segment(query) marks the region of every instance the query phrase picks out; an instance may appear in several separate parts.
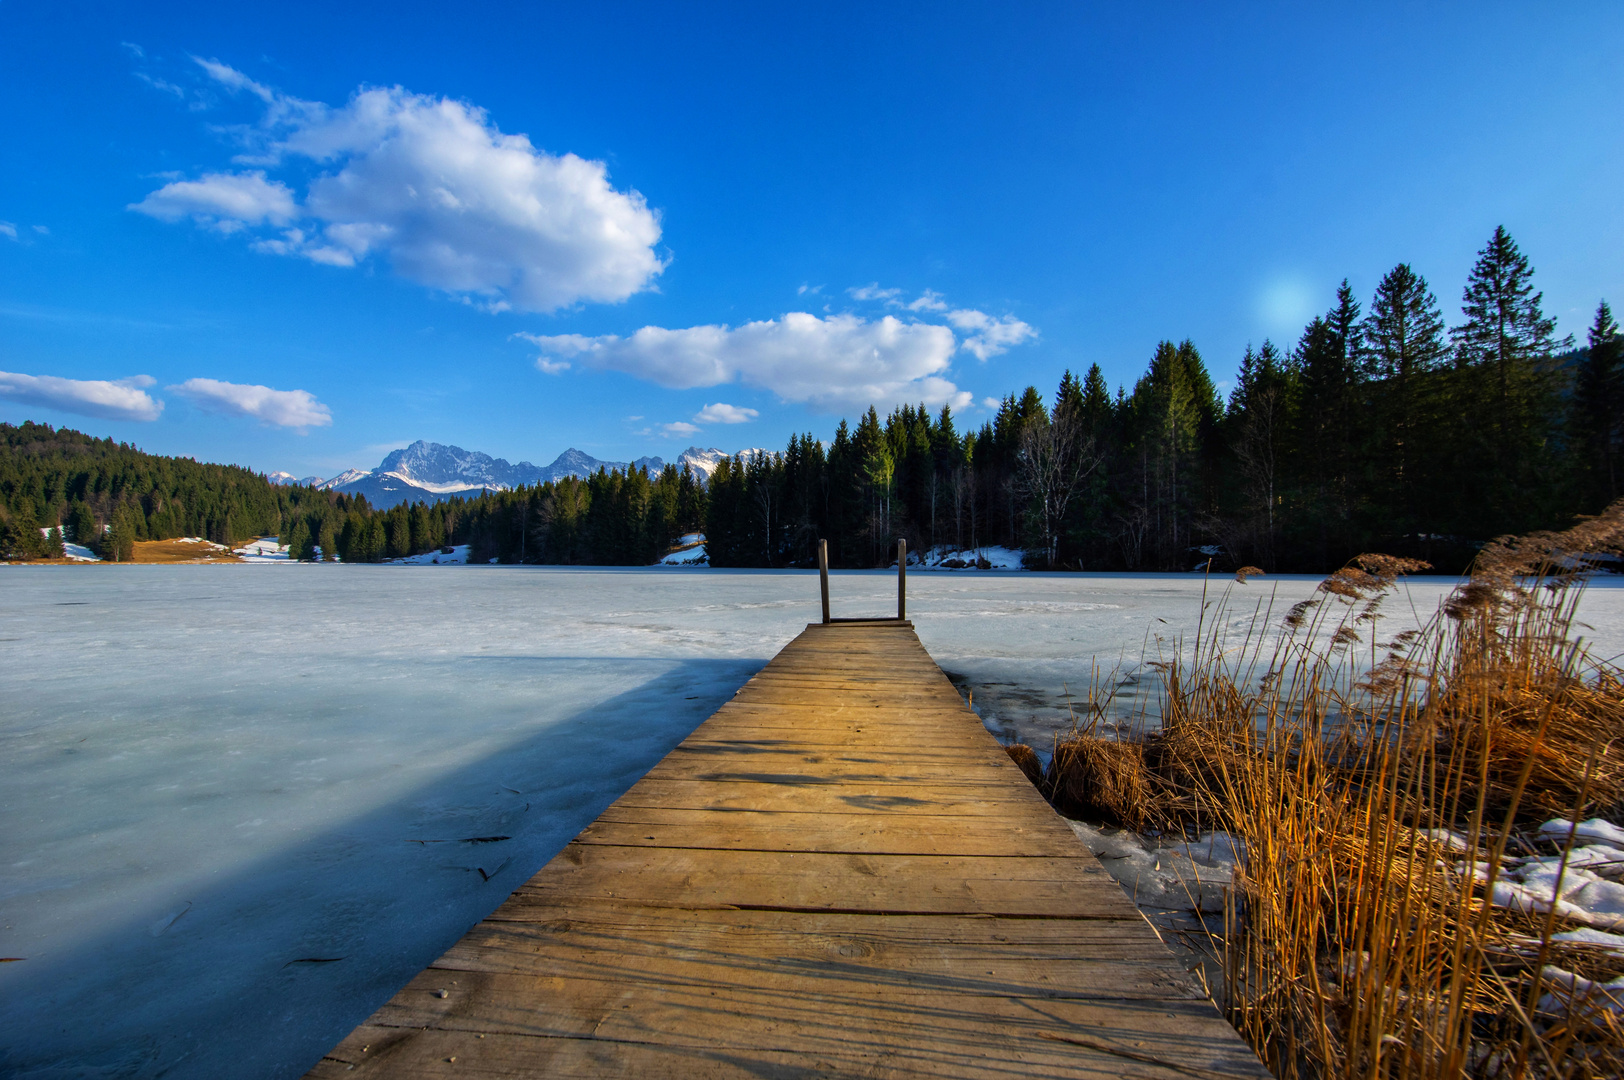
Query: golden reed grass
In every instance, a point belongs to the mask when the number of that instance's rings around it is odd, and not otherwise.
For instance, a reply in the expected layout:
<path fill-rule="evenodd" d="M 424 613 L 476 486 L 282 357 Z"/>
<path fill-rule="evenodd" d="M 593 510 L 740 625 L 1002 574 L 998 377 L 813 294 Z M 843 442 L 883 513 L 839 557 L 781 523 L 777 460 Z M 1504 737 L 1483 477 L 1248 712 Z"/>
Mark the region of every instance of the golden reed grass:
<path fill-rule="evenodd" d="M 1059 742 L 1042 786 L 1060 808 L 1133 826 L 1222 828 L 1245 843 L 1217 943 L 1225 960 L 1221 1006 L 1275 1075 L 1283 1078 L 1624 1077 L 1624 1031 L 1617 1011 L 1572 1000 L 1544 974 L 1550 964 L 1598 981 L 1624 974 L 1624 956 L 1604 948 L 1550 940 L 1573 925 L 1553 912 L 1529 915 L 1488 902 L 1505 857 L 1541 851 L 1534 826 L 1551 817 L 1615 816 L 1624 806 L 1624 688 L 1618 668 L 1590 658 L 1577 636 L 1576 609 L 1595 556 L 1624 552 L 1623 502 L 1567 532 L 1503 538 L 1485 547 L 1468 577 L 1422 630 L 1385 636 L 1381 608 L 1402 576 L 1427 567 L 1383 556 L 1361 556 L 1285 614 L 1282 635 L 1262 632 L 1276 621 L 1261 604 L 1238 645 L 1230 636 L 1230 592 L 1204 612 L 1193 642 L 1156 667 L 1161 683 L 1159 725 L 1123 742 L 1099 737 L 1092 722 Z"/>

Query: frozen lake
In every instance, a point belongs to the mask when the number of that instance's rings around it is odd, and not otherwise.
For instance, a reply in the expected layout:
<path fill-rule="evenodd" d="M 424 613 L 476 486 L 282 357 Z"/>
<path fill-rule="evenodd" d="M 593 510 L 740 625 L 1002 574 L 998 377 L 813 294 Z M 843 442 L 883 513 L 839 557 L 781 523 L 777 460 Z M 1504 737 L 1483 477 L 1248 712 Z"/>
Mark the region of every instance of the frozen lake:
<path fill-rule="evenodd" d="M 220 566 L 0 567 L 0 955 L 19 959 L 0 964 L 0 1075 L 27 1077 L 294 1077 L 493 908 L 818 615 L 816 575 L 801 572 L 225 565 Z M 1065 695 L 1087 685 L 1091 657 L 1130 672 L 1145 645 L 1193 628 L 1203 587 L 1198 576 L 910 574 L 909 613 L 930 653 L 969 688 L 990 729 L 1041 744 L 1066 720 Z M 835 615 L 894 614 L 894 576 L 844 572 L 833 577 Z M 1624 588 L 1594 585 L 1583 609 L 1603 656 L 1624 650 Z M 1276 615 L 1312 592 L 1317 578 L 1280 578 L 1235 587 L 1233 616 L 1273 596 Z M 1403 603 L 1429 615 L 1453 581 L 1416 579 Z"/>

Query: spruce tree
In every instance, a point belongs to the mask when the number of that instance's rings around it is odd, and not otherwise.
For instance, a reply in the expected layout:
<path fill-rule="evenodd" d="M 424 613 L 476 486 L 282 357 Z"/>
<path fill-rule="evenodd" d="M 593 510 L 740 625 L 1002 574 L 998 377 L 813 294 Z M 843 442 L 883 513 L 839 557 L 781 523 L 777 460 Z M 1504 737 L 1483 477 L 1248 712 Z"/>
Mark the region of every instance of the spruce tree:
<path fill-rule="evenodd" d="M 321 517 L 315 542 L 320 551 L 320 561 L 329 562 L 336 561 L 338 557 L 337 535 L 333 517 L 329 514 Z"/>
<path fill-rule="evenodd" d="M 1595 513 L 1620 496 L 1620 460 L 1624 453 L 1624 339 L 1606 301 L 1601 301 L 1589 332 L 1586 350 L 1581 355 L 1572 398 L 1573 424 L 1583 509 Z"/>
<path fill-rule="evenodd" d="M 1458 374 L 1451 395 L 1464 422 L 1460 440 L 1467 455 L 1451 469 L 1460 495 L 1460 518 L 1479 540 L 1495 531 L 1524 531 L 1549 517 L 1557 491 L 1551 454 L 1557 395 L 1552 369 L 1553 355 L 1564 343 L 1555 338 L 1556 322 L 1541 312 L 1542 294 L 1534 290 L 1532 266 L 1503 227 L 1498 227 L 1475 263 L 1463 295 L 1464 323 L 1453 330 Z"/>
<path fill-rule="evenodd" d="M 41 531 L 32 500 L 23 498 L 15 505 L 6 539 L 4 555 L 16 559 L 29 559 L 45 557 L 47 550 L 45 538 Z"/>
<path fill-rule="evenodd" d="M 55 559 L 64 559 L 66 555 L 61 526 L 52 526 L 45 537 L 45 557 Z"/>
<path fill-rule="evenodd" d="M 97 540 L 98 532 L 95 517 L 89 506 L 84 501 L 75 501 L 70 507 L 67 522 L 68 534 L 75 543 L 89 547 L 94 546 Z"/>
<path fill-rule="evenodd" d="M 135 518 L 137 511 L 127 504 L 121 504 L 113 513 L 109 529 L 105 536 L 102 546 L 102 558 L 122 563 L 133 561 L 134 547 L 139 530 Z"/>
<path fill-rule="evenodd" d="M 1361 370 L 1370 383 L 1366 453 L 1376 481 L 1372 493 L 1377 533 L 1393 536 L 1417 532 L 1435 495 L 1439 470 L 1435 455 L 1439 406 L 1435 374 L 1448 361 L 1444 322 L 1429 284 L 1407 264 L 1399 263 L 1382 278 L 1361 328 Z"/>

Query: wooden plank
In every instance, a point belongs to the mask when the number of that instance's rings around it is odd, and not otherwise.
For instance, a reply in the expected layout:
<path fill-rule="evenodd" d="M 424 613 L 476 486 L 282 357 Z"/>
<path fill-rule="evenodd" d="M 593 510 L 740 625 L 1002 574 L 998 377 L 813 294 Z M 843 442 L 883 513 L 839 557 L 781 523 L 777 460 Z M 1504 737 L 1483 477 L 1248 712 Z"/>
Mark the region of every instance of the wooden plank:
<path fill-rule="evenodd" d="M 1118 887 L 974 717 L 904 622 L 814 624 L 475 929 L 335 1047 L 309 1075 L 671 1077 L 1266 1077 L 1254 1056 L 1163 948 Z"/>

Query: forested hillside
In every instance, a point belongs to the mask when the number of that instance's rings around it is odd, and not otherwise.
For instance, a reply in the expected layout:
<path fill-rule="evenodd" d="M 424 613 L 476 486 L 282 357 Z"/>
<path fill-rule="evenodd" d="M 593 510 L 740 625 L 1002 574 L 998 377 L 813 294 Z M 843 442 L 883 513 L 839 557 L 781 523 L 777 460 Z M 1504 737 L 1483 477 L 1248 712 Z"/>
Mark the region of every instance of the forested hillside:
<path fill-rule="evenodd" d="M 1450 329 L 1426 281 L 1403 263 L 1384 275 L 1366 310 L 1346 285 L 1288 350 L 1266 340 L 1246 352 L 1226 401 L 1193 342 L 1162 342 L 1132 389 L 1110 390 L 1097 363 L 1080 380 L 1067 371 L 1051 400 L 1032 387 L 1008 397 L 981 428 L 960 433 L 951 410 L 903 406 L 882 420 L 872 407 L 854 426 L 842 420 L 828 444 L 807 433 L 792 438 L 784 452 L 722 461 L 706 485 L 687 471 L 609 471 L 470 498 L 374 510 L 363 497 L 273 484 L 246 469 L 147 455 L 129 446 L 36 424 L 0 425 L 0 548 L 23 558 L 45 554 L 39 527 L 61 524 L 68 538 L 120 547 L 131 540 L 196 535 L 221 541 L 274 532 L 302 559 L 336 551 L 345 561 L 376 561 L 468 542 L 476 561 L 635 565 L 651 563 L 682 533 L 704 528 L 714 566 L 811 566 L 818 538 L 828 538 L 835 566 L 883 566 L 900 535 L 915 549 L 1000 545 L 1025 549 L 1029 565 L 1061 569 L 1186 570 L 1215 554 L 1219 565 L 1251 564 L 1273 571 L 1327 571 L 1365 550 L 1417 556 L 1448 572 L 1461 569 L 1481 543 L 1500 534 L 1566 525 L 1620 497 L 1624 468 L 1624 340 L 1604 302 L 1582 346 L 1556 339 L 1526 258 L 1498 228 L 1470 273 L 1459 325 Z"/>

